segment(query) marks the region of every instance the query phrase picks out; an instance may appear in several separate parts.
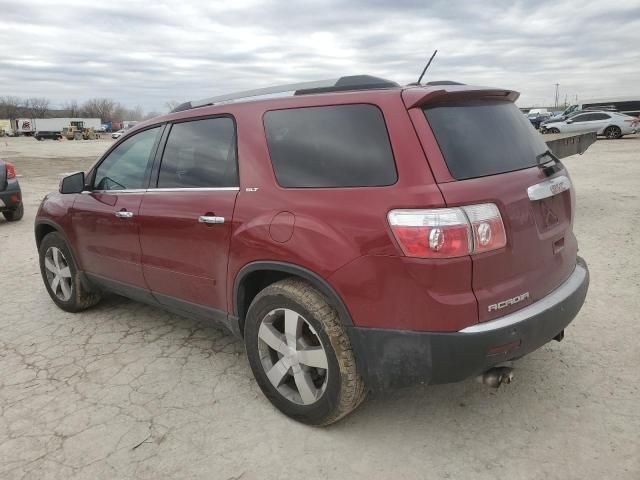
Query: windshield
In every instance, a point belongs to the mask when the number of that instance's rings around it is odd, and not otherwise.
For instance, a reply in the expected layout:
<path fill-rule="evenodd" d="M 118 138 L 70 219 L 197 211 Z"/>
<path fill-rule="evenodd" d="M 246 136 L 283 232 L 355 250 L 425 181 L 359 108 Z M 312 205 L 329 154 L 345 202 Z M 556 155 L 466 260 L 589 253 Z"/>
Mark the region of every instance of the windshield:
<path fill-rule="evenodd" d="M 437 140 L 450 172 L 454 178 L 459 180 L 480 177 L 528 168 L 536 165 L 536 156 L 546 151 L 547 146 L 528 120 L 512 102 L 496 101 L 478 101 L 460 104 L 449 104 L 425 108 L 424 112 Z"/>

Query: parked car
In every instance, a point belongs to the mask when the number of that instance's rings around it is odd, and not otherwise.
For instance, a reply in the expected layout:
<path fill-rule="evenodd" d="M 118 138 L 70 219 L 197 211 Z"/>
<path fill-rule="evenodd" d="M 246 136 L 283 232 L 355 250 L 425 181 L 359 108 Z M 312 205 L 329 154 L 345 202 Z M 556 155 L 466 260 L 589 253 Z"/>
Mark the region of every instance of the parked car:
<path fill-rule="evenodd" d="M 6 220 L 10 222 L 18 221 L 23 218 L 24 210 L 21 189 L 16 174 L 15 168 L 13 164 L 0 159 L 0 211 Z"/>
<path fill-rule="evenodd" d="M 535 113 L 533 114 L 529 113 L 527 117 L 532 125 L 535 127 L 533 128 L 539 129 L 541 124 L 542 123 L 547 120 L 552 116 L 549 112 L 543 112 L 541 113 Z"/>
<path fill-rule="evenodd" d="M 589 280 L 587 265 L 577 255 L 577 242 L 573 232 L 574 192 L 568 173 L 513 103 L 519 95 L 511 90 L 455 85 L 405 87 L 376 77 L 359 76 L 226 95 L 180 105 L 175 112 L 137 125 L 116 141 L 88 172 L 79 172 L 62 179 L 60 190 L 45 197 L 37 214 L 35 233 L 43 280 L 54 303 L 64 310 L 77 313 L 98 303 L 103 292 L 113 292 L 193 318 L 218 321 L 244 341 L 251 369 L 264 394 L 282 413 L 314 426 L 332 423 L 356 408 L 369 392 L 419 383 L 440 384 L 478 375 L 493 387 L 511 379 L 511 369 L 499 365 L 532 352 L 553 339 L 559 341 L 584 302 Z"/>
<path fill-rule="evenodd" d="M 583 112 L 572 116 L 563 121 L 557 121 L 546 123 L 541 126 L 541 133 L 559 133 L 589 131 L 597 131 L 597 135 L 603 135 L 610 139 L 615 139 L 620 138 L 624 135 L 632 134 L 638 131 L 636 124 L 635 118 L 627 115 L 609 111 L 583 111 Z"/>
<path fill-rule="evenodd" d="M 117 139 L 121 137 L 125 132 L 125 130 L 123 129 L 117 131 L 112 133 L 111 137 L 114 139 Z"/>

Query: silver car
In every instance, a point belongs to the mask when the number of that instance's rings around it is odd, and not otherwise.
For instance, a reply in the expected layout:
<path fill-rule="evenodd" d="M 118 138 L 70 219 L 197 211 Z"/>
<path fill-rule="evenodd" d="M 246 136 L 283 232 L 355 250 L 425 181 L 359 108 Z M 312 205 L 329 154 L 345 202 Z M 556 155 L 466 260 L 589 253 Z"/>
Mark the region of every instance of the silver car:
<path fill-rule="evenodd" d="M 551 122 L 547 123 L 541 127 L 542 133 L 562 133 L 575 132 L 596 131 L 598 135 L 603 135 L 610 139 L 615 139 L 620 138 L 624 135 L 633 134 L 640 130 L 637 119 L 628 115 L 615 112 L 605 111 L 585 111 L 585 112 L 575 115 L 563 121 Z"/>

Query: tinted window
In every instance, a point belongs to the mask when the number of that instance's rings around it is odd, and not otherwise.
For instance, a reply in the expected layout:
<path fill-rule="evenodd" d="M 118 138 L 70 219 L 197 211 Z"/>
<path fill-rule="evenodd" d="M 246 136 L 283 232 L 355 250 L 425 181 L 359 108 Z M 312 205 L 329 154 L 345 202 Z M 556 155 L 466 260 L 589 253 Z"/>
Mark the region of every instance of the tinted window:
<path fill-rule="evenodd" d="M 236 155 L 235 128 L 233 120 L 227 117 L 222 117 L 179 123 L 173 125 L 164 151 L 159 174 L 158 188 L 234 187 L 238 186 L 238 179 Z"/>
<path fill-rule="evenodd" d="M 611 118 L 610 115 L 602 113 L 591 114 L 591 119 L 589 120 L 605 120 Z"/>
<path fill-rule="evenodd" d="M 589 121 L 590 119 L 590 114 L 584 114 L 580 115 L 577 115 L 573 117 L 571 117 L 571 120 L 574 122 L 578 122 Z"/>
<path fill-rule="evenodd" d="M 536 156 L 546 151 L 547 147 L 540 135 L 536 133 L 528 119 L 522 115 L 519 109 L 512 102 L 477 102 L 461 104 L 449 104 L 424 109 L 427 119 L 435 135 L 448 167 L 453 177 L 457 179 L 474 178 L 532 167 L 536 165 Z"/>
<path fill-rule="evenodd" d="M 265 116 L 265 126 L 269 150 L 278 183 L 286 187 L 341 187 L 390 185 L 396 182 L 397 174 L 387 131 L 381 111 L 376 106 L 359 104 L 335 106 L 302 108 L 267 112 Z"/>
<path fill-rule="evenodd" d="M 151 155 L 160 127 L 156 127 L 139 133 L 125 140 L 110 153 L 97 169 L 94 182 L 95 190 L 110 190 L 141 189 L 147 186 L 145 181 Z"/>

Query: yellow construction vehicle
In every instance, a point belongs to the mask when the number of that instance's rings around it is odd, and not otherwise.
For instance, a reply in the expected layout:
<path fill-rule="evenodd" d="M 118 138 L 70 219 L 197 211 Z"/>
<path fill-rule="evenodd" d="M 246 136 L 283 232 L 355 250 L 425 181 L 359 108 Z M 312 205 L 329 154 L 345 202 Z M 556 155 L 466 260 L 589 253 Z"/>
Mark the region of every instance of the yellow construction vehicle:
<path fill-rule="evenodd" d="M 64 137 L 68 140 L 93 140 L 97 138 L 96 133 L 94 128 L 84 128 L 84 121 L 71 121 L 69 127 L 65 127 L 62 133 Z"/>

